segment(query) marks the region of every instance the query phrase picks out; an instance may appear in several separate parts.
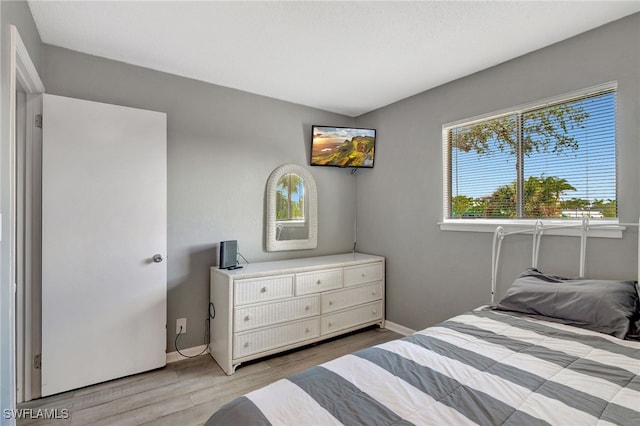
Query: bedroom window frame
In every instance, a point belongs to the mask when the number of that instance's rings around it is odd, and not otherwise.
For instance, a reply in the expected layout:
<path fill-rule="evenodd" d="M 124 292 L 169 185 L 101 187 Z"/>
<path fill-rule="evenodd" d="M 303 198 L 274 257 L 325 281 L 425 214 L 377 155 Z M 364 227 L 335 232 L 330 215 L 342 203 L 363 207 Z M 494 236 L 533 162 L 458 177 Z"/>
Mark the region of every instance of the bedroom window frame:
<path fill-rule="evenodd" d="M 546 234 L 555 235 L 581 235 L 579 226 L 582 222 L 582 218 L 574 219 L 544 218 L 450 218 L 450 198 L 452 181 L 451 172 L 451 156 L 449 138 L 451 129 L 466 125 L 470 125 L 510 115 L 520 115 L 530 111 L 576 100 L 608 92 L 617 93 L 618 85 L 617 81 L 611 81 L 606 83 L 548 98 L 489 113 L 444 124 L 442 125 L 443 192 L 442 219 L 438 224 L 441 231 L 494 232 L 497 226 L 503 226 L 507 232 L 524 230 L 529 228 L 533 228 L 538 220 L 542 220 L 545 225 L 576 225 L 577 229 L 550 229 L 545 231 Z M 599 224 L 610 223 L 611 227 L 600 227 L 589 232 L 590 237 L 622 238 L 622 233 L 625 227 L 619 225 L 619 219 L 617 215 L 610 219 L 592 219 Z M 517 180 L 519 186 L 523 177 L 519 176 Z M 618 150 L 616 136 L 615 146 L 616 154 Z M 618 171 L 616 166 L 616 180 L 618 180 Z"/>

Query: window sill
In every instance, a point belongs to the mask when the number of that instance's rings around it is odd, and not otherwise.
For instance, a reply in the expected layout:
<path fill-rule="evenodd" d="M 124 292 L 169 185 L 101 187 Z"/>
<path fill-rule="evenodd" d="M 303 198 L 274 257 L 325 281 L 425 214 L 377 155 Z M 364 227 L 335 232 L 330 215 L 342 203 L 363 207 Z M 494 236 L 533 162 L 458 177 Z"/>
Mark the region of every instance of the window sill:
<path fill-rule="evenodd" d="M 276 222 L 276 226 L 281 226 L 284 228 L 302 228 L 306 226 L 306 222 L 303 218 L 302 220 L 277 220 Z"/>
<path fill-rule="evenodd" d="M 535 228 L 536 220 L 503 220 L 481 219 L 456 219 L 438 222 L 441 231 L 453 231 L 493 233 L 498 226 L 502 226 L 506 233 L 518 231 L 523 231 Z M 569 220 L 543 220 L 543 235 L 577 236 L 581 236 L 581 221 Z M 609 238 L 621 238 L 626 227 L 618 224 L 618 220 L 604 221 L 600 220 L 591 222 L 592 225 L 598 225 L 597 229 L 593 228 L 588 231 L 588 237 Z M 560 226 L 576 226 L 573 228 L 553 228 Z"/>

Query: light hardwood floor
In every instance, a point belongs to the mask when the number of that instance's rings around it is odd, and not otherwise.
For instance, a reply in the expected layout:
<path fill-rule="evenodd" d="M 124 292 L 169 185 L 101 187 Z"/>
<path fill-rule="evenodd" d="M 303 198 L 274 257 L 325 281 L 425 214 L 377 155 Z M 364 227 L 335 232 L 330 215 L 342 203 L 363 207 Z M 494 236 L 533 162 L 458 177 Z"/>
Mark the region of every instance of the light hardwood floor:
<path fill-rule="evenodd" d="M 242 366 L 231 376 L 227 376 L 207 353 L 198 357 L 169 364 L 164 368 L 20 404 L 18 408 L 31 409 L 35 415 L 37 409 L 68 409 L 69 419 L 49 420 L 19 420 L 17 425 L 177 425 L 181 426 L 202 425 L 217 408 L 234 398 L 282 378 L 313 366 L 366 347 L 386 342 L 402 336 L 386 329 L 372 328 Z"/>

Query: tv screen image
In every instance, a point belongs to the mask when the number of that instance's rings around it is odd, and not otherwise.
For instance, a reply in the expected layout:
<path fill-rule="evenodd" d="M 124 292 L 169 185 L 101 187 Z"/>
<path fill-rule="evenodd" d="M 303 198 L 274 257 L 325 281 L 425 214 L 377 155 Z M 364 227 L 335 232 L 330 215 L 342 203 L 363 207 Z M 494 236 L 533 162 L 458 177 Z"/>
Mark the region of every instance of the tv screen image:
<path fill-rule="evenodd" d="M 337 127 L 312 125 L 311 166 L 324 166 L 347 167 L 360 168 L 358 167 L 372 168 L 374 165 L 374 155 L 376 136 L 376 129 Z"/>

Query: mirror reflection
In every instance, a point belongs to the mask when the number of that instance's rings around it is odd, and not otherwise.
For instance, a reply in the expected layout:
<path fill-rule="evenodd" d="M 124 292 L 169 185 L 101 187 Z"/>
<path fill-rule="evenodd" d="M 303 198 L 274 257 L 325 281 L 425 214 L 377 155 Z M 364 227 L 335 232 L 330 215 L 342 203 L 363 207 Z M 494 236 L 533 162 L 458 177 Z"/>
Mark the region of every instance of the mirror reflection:
<path fill-rule="evenodd" d="M 295 240 L 308 238 L 308 228 L 305 209 L 306 204 L 305 199 L 305 186 L 304 179 L 299 175 L 295 173 L 287 173 L 278 180 L 276 188 L 276 240 L 280 241 L 287 240 Z"/>

